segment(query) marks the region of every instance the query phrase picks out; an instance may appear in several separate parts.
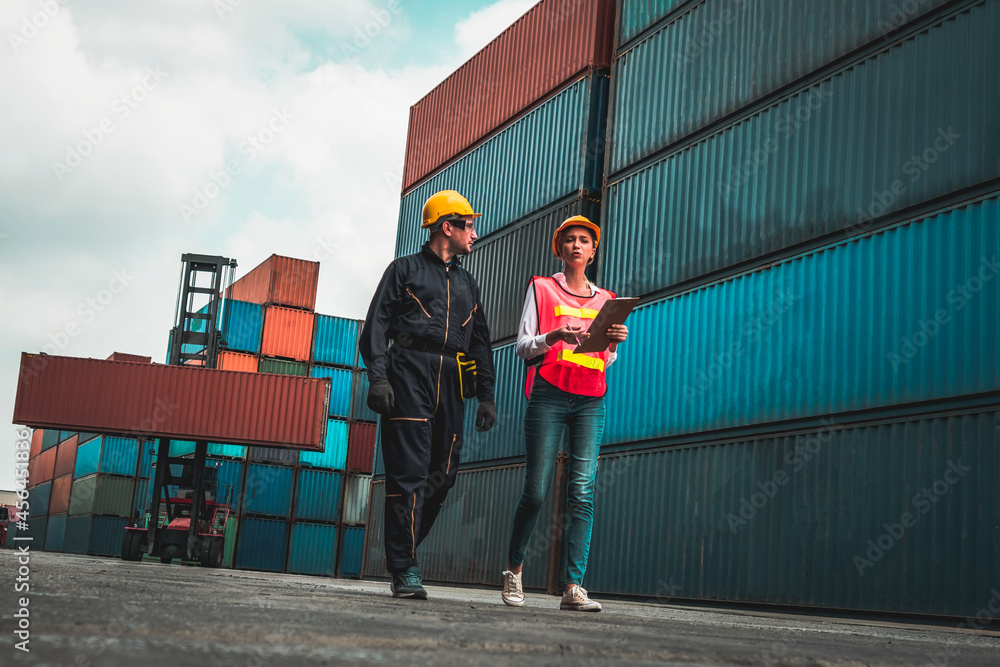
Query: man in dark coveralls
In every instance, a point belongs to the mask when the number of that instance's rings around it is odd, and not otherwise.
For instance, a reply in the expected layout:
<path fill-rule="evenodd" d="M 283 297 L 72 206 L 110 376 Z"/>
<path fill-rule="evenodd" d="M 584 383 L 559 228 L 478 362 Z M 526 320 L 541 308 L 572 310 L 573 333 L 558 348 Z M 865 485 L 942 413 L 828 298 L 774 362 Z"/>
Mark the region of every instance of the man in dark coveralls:
<path fill-rule="evenodd" d="M 415 550 L 429 532 L 456 477 L 463 440 L 464 398 L 474 391 L 478 401 L 476 425 L 478 431 L 489 431 L 496 418 L 493 388 L 494 375 L 489 332 L 476 281 L 460 264 L 459 257 L 468 254 L 477 238 L 473 223 L 481 214 L 474 213 L 468 201 L 456 191 L 441 191 L 432 196 L 424 205 L 422 227 L 429 229 L 430 237 L 418 253 L 395 259 L 386 270 L 371 303 L 362 332 L 360 348 L 371 381 L 367 405 L 381 416 L 382 450 L 386 473 L 385 534 L 386 565 L 392 576 L 391 591 L 394 596 L 426 599 Z M 468 373 L 460 379 L 459 362 L 475 361 L 477 374 L 474 386 Z"/>

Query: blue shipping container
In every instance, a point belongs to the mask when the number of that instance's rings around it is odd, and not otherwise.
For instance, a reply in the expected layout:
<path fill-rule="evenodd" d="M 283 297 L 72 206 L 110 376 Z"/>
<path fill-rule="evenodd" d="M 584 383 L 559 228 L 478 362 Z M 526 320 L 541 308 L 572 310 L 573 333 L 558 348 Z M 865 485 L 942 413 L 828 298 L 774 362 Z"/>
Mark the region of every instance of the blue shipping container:
<path fill-rule="evenodd" d="M 692 0 L 621 0 L 619 7 L 619 36 L 616 44 L 623 45 L 685 3 L 690 3 Z M 743 0 L 736 0 L 737 3 Z"/>
<path fill-rule="evenodd" d="M 48 551 L 62 552 L 63 548 L 63 544 L 67 515 L 63 514 L 49 516 L 46 529 L 45 548 Z"/>
<path fill-rule="evenodd" d="M 293 473 L 294 468 L 260 464 L 250 464 L 247 470 L 243 509 L 245 513 L 285 517 L 289 516 L 291 505 Z"/>
<path fill-rule="evenodd" d="M 367 404 L 367 398 L 370 385 L 367 372 L 357 372 L 354 376 L 354 389 L 353 410 L 352 417 L 357 420 L 375 422 L 378 418 L 378 414 L 371 410 Z"/>
<path fill-rule="evenodd" d="M 124 531 L 127 521 L 123 517 L 107 516 L 94 516 L 91 523 L 88 553 L 92 555 L 103 556 L 120 556 Z"/>
<path fill-rule="evenodd" d="M 28 490 L 29 494 L 29 516 L 34 517 L 42 517 L 48 515 L 52 488 L 52 482 L 48 481 L 31 488 Z"/>
<path fill-rule="evenodd" d="M 353 527 L 342 527 L 341 532 L 341 539 L 340 576 L 344 578 L 352 578 L 357 579 L 361 577 L 365 536 L 365 526 L 355 526 Z"/>
<path fill-rule="evenodd" d="M 344 474 L 332 471 L 300 469 L 298 473 L 298 479 L 294 517 L 298 519 L 333 522 L 339 520 L 341 500 L 343 494 Z"/>
<path fill-rule="evenodd" d="M 337 419 L 329 419 L 327 428 L 324 451 L 321 453 L 317 452 L 299 451 L 298 460 L 300 465 L 318 468 L 345 470 L 346 464 L 349 436 L 349 422 Z"/>
<path fill-rule="evenodd" d="M 995 391 L 1000 387 L 998 352 L 1000 316 L 1000 201 L 996 197 L 792 258 L 766 268 L 640 307 L 629 318 L 630 338 L 619 350 L 619 359 L 608 371 L 606 443 L 621 443 Z"/>
<path fill-rule="evenodd" d="M 38 550 L 43 550 L 45 546 L 48 518 L 47 516 L 43 516 L 31 515 L 28 519 L 28 528 L 23 534 L 24 537 L 31 537 L 30 545 L 31 549 Z M 17 536 L 22 536 L 20 529 Z"/>
<path fill-rule="evenodd" d="M 333 368 L 321 366 L 313 366 L 310 373 L 313 378 L 331 378 L 331 390 L 329 408 L 329 415 L 344 418 L 349 418 L 351 414 L 352 388 L 354 372 L 350 370 Z"/>
<path fill-rule="evenodd" d="M 525 444 L 523 435 L 524 419 L 527 403 L 524 393 L 526 370 L 525 362 L 516 353 L 516 344 L 512 343 L 492 350 L 496 377 L 494 387 L 497 412 L 496 424 L 489 432 L 478 432 L 475 428 L 475 420 L 478 403 L 475 399 L 467 401 L 464 428 L 464 444 L 459 458 L 462 464 L 525 456 Z"/>
<path fill-rule="evenodd" d="M 476 222 L 477 234 L 485 236 L 579 190 L 600 191 L 608 88 L 608 77 L 602 74 L 592 73 L 569 85 L 565 89 L 429 179 L 402 198 L 397 234 L 396 257 L 417 252 L 428 237 L 426 230 L 420 228 L 422 207 L 431 194 L 444 189 L 456 189 L 467 197 L 475 210 L 487 212 Z"/>
<path fill-rule="evenodd" d="M 263 305 L 228 299 L 223 303 L 223 348 L 230 350 L 259 354 L 261 346 L 264 316 L 264 309 Z"/>
<path fill-rule="evenodd" d="M 158 440 L 148 440 L 139 443 L 140 448 L 139 477 L 150 477 L 152 470 L 152 463 L 155 457 L 158 445 Z"/>
<path fill-rule="evenodd" d="M 314 363 L 329 364 L 347 366 L 354 366 L 357 357 L 359 321 L 317 314 L 316 320 L 312 354 Z"/>
<path fill-rule="evenodd" d="M 272 519 L 244 518 L 240 523 L 235 565 L 236 569 L 246 569 L 279 572 L 284 572 L 288 539 L 287 522 Z"/>
<path fill-rule="evenodd" d="M 238 460 L 209 458 L 206 463 L 206 467 L 210 466 L 215 468 L 216 484 L 214 492 L 219 502 L 229 504 L 232 511 L 236 512 L 240 511 L 240 503 L 243 486 L 243 470 L 244 464 Z"/>
<path fill-rule="evenodd" d="M 67 518 L 64 532 L 63 551 L 67 553 L 86 554 L 89 546 L 91 521 L 92 515 L 81 515 Z M 121 545 L 119 542 L 119 556 Z"/>
<path fill-rule="evenodd" d="M 243 459 L 246 457 L 247 447 L 239 445 L 208 443 L 207 455 L 215 457 L 223 457 L 235 459 Z"/>
<path fill-rule="evenodd" d="M 137 439 L 108 436 L 104 436 L 78 446 L 74 472 L 74 479 L 86 476 L 98 472 L 115 475 L 132 476 L 136 475 L 139 453 L 139 444 Z"/>
<path fill-rule="evenodd" d="M 296 521 L 293 525 L 288 565 L 288 572 L 292 573 L 325 576 L 333 576 L 336 556 L 336 526 L 327 524 L 300 523 Z"/>

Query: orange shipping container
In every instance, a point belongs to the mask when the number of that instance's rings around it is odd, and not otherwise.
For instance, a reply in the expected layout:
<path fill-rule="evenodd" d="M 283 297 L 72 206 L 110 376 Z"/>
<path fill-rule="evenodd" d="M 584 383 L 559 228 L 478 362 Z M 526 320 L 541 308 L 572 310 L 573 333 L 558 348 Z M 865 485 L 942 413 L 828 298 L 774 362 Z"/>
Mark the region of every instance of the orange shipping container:
<path fill-rule="evenodd" d="M 250 372 L 258 372 L 258 358 L 251 354 L 246 354 L 229 351 L 220 351 L 217 361 L 217 369 L 224 370 Z"/>
<path fill-rule="evenodd" d="M 261 356 L 275 357 L 300 361 L 309 361 L 311 352 L 315 313 L 273 306 L 268 306 L 265 311 L 261 351 Z"/>
<path fill-rule="evenodd" d="M 43 429 L 34 429 L 32 433 L 29 454 L 29 459 L 33 459 L 41 452 L 41 448 L 44 431 Z"/>
<path fill-rule="evenodd" d="M 29 481 L 34 484 L 43 483 L 53 479 L 57 451 L 57 447 L 53 447 L 39 454 L 36 460 L 35 473 L 35 477 Z"/>
<path fill-rule="evenodd" d="M 55 478 L 52 483 L 49 510 L 49 515 L 58 514 L 64 514 L 68 513 L 70 497 L 73 479 L 73 474 L 71 474 Z"/>
<path fill-rule="evenodd" d="M 277 305 L 314 310 L 318 283 L 319 262 L 273 255 L 232 285 L 225 293 L 227 298 L 265 305 Z"/>
<path fill-rule="evenodd" d="M 79 435 L 74 435 L 56 447 L 57 455 L 53 475 L 57 478 L 67 474 L 71 475 L 74 471 Z M 58 513 L 58 511 L 53 511 L 53 513 Z"/>

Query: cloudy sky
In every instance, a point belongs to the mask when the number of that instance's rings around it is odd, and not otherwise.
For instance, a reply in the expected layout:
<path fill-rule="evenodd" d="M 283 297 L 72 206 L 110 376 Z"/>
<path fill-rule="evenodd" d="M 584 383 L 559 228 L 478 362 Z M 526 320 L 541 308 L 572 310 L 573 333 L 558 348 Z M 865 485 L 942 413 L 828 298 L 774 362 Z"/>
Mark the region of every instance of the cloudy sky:
<path fill-rule="evenodd" d="M 12 416 L 20 351 L 47 351 L 71 356 L 104 358 L 114 351 L 148 355 L 162 363 L 173 318 L 183 252 L 221 255 L 238 259 L 240 276 L 273 253 L 321 261 L 317 312 L 361 319 L 380 275 L 393 253 L 409 107 L 535 3 L 531 0 L 295 0 L 256 2 L 241 0 L 179 0 L 143 4 L 130 0 L 5 0 L 0 6 L 0 129 L 4 153 L 0 165 L 0 295 L 6 313 L 0 328 L 0 405 Z M 13 489 L 15 426 L 0 441 L 0 489 Z"/>

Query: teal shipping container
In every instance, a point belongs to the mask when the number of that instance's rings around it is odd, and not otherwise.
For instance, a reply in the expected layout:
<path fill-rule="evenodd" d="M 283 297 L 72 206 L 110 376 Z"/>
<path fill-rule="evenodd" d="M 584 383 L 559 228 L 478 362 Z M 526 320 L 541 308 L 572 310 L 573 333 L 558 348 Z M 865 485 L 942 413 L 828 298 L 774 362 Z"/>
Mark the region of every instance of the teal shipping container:
<path fill-rule="evenodd" d="M 354 372 L 351 370 L 334 368 L 322 366 L 313 366 L 310 372 L 311 377 L 331 378 L 331 389 L 329 407 L 329 416 L 349 419 L 351 415 L 352 392 L 354 380 Z"/>
<path fill-rule="evenodd" d="M 129 517 L 142 517 L 149 508 L 150 505 L 151 493 L 150 487 L 151 483 L 150 478 L 137 478 L 135 484 L 135 489 L 133 505 L 133 512 Z"/>
<path fill-rule="evenodd" d="M 125 518 L 113 516 L 102 516 L 84 515 L 68 518 L 66 523 L 64 547 L 64 552 L 114 557 L 120 556 L 124 531 L 127 522 Z"/>
<path fill-rule="evenodd" d="M 223 315 L 222 332 L 224 349 L 259 354 L 261 349 L 264 314 L 264 309 L 262 305 L 237 300 L 227 299 L 223 301 Z"/>
<path fill-rule="evenodd" d="M 623 443 L 791 420 L 997 391 L 1000 387 L 998 352 L 1000 313 L 1000 199 L 994 197 L 788 259 L 761 270 L 699 288 L 640 307 L 629 317 L 630 339 L 620 347 L 618 361 L 609 368 L 605 443 Z"/>
<path fill-rule="evenodd" d="M 695 0 L 621 0 L 618 9 L 618 20 L 619 26 L 616 44 L 621 48 L 638 35 L 656 24 L 678 8 L 686 4 L 697 4 Z M 734 0 L 733 5 L 738 5 L 741 0 Z"/>
<path fill-rule="evenodd" d="M 334 522 L 339 520 L 342 501 L 344 481 L 344 473 L 324 470 L 299 469 L 298 475 L 294 516 L 295 520 L 304 520 Z"/>
<path fill-rule="evenodd" d="M 925 0 L 910 3 L 912 11 L 902 11 L 899 0 L 828 0 L 819 4 L 794 0 L 707 0 L 689 5 L 690 9 L 631 47 L 616 59 L 613 70 L 614 90 L 610 113 L 608 171 L 610 177 L 633 163 L 756 102 L 867 45 L 882 51 L 887 34 L 946 4 L 949 0 Z"/>
<path fill-rule="evenodd" d="M 197 444 L 193 441 L 185 441 L 171 440 L 169 447 L 169 456 L 174 457 L 181 457 L 193 455 Z"/>
<path fill-rule="evenodd" d="M 335 568 L 337 535 L 337 527 L 333 525 L 297 522 L 293 524 L 287 571 L 291 573 L 334 577 Z"/>
<path fill-rule="evenodd" d="M 243 511 L 248 514 L 288 517 L 291 509 L 293 474 L 294 468 L 280 466 L 257 464 L 249 464 L 247 468 L 243 507 Z"/>
<path fill-rule="evenodd" d="M 139 461 L 139 444 L 137 439 L 108 436 L 103 436 L 78 446 L 74 474 L 74 479 L 90 475 L 98 472 L 113 475 L 132 476 L 136 474 Z"/>
<path fill-rule="evenodd" d="M 47 530 L 48 516 L 42 516 L 32 515 L 27 519 L 28 527 L 26 531 L 18 531 L 18 536 L 31 537 L 30 541 L 26 540 L 31 550 L 44 550 Z"/>
<path fill-rule="evenodd" d="M 37 485 L 28 489 L 29 516 L 34 518 L 48 516 L 52 490 L 52 482 L 48 481 Z"/>
<path fill-rule="evenodd" d="M 345 470 L 349 440 L 349 422 L 337 419 L 329 419 L 327 428 L 324 452 L 312 452 L 302 451 L 298 452 L 298 462 L 301 466 L 317 468 Z"/>
<path fill-rule="evenodd" d="M 523 308 L 528 282 L 533 275 L 549 276 L 562 270 L 562 263 L 551 251 L 553 233 L 565 219 L 575 215 L 583 215 L 596 224 L 600 224 L 600 201 L 588 196 L 574 196 L 536 214 L 530 218 L 484 240 L 475 244 L 472 253 L 463 258 L 464 266 L 476 279 L 481 291 L 483 309 L 489 328 L 492 341 L 508 340 L 516 335 Z M 594 279 L 594 272 L 589 270 L 590 278 Z"/>
<path fill-rule="evenodd" d="M 42 434 L 41 451 L 46 451 L 46 450 L 56 446 L 62 439 L 61 432 L 57 430 L 45 429 Z"/>
<path fill-rule="evenodd" d="M 466 409 L 464 429 L 464 442 L 460 455 L 460 466 L 465 466 L 472 463 L 502 459 L 518 458 L 523 461 L 525 453 L 524 430 L 524 416 L 527 406 L 527 400 L 524 396 L 524 387 L 526 375 L 526 366 L 524 360 L 517 356 L 515 342 L 493 349 L 493 358 L 496 377 L 494 388 L 497 418 L 493 428 L 486 432 L 480 432 L 474 427 L 478 402 L 474 399 L 466 402 Z"/>
<path fill-rule="evenodd" d="M 235 557 L 235 568 L 279 572 L 285 572 L 288 537 L 288 521 L 258 518 L 244 518 L 240 521 L 238 541 Z"/>
<path fill-rule="evenodd" d="M 970 617 L 980 612 L 1000 573 L 1000 498 L 995 481 L 1000 473 L 1000 407 L 960 411 L 951 406 L 929 406 L 915 416 L 848 425 L 830 424 L 792 434 L 602 456 L 595 491 L 595 518 L 586 587 L 592 592 L 650 596 L 665 601 L 676 598 Z"/>
<path fill-rule="evenodd" d="M 1000 87 L 983 83 L 1000 80 L 1000 42 L 995 31 L 1000 22 L 1000 0 L 982 0 L 964 9 L 809 82 L 808 87 L 774 99 L 769 105 L 706 133 L 675 144 L 653 163 L 640 162 L 632 172 L 611 178 L 604 195 L 604 226 L 607 231 L 601 255 L 600 284 L 624 296 L 642 296 L 724 271 L 729 274 L 771 262 L 798 244 L 819 244 L 891 224 L 910 207 L 934 208 L 959 189 L 992 188 L 991 182 L 1000 176 L 1000 138 L 995 117 L 1000 106 Z"/>
<path fill-rule="evenodd" d="M 378 420 L 378 414 L 371 410 L 367 404 L 367 398 L 370 385 L 366 371 L 355 372 L 354 379 L 354 392 L 352 414 L 353 419 L 357 420 L 374 422 Z"/>
<path fill-rule="evenodd" d="M 139 441 L 139 463 L 138 476 L 148 478 L 152 475 L 152 464 L 155 457 L 158 445 L 158 441 L 152 440 Z"/>
<path fill-rule="evenodd" d="M 210 457 L 206 463 L 206 467 L 211 467 L 215 469 L 214 475 L 215 481 L 214 489 L 210 489 L 216 498 L 218 502 L 228 504 L 233 512 L 238 512 L 240 508 L 240 503 L 243 486 L 243 478 L 244 464 L 240 461 Z"/>
<path fill-rule="evenodd" d="M 478 470 L 460 471 L 432 530 L 417 550 L 424 580 L 498 586 L 500 574 L 505 568 L 514 511 L 523 488 L 524 466 L 508 466 Z M 523 580 L 525 588 L 547 588 L 553 531 L 555 526 L 554 494 L 550 493 L 541 511 L 536 530 L 528 546 L 524 567 Z M 385 483 L 377 480 L 372 486 L 370 500 L 370 517 L 366 532 L 366 553 L 364 561 L 364 575 L 387 577 L 384 565 L 384 533 Z"/>
<path fill-rule="evenodd" d="M 59 552 L 63 551 L 64 537 L 67 515 L 63 514 L 49 516 L 46 528 L 45 547 L 46 551 L 54 551 Z"/>
<path fill-rule="evenodd" d="M 212 443 L 208 443 L 207 455 L 213 457 L 222 457 L 234 459 L 246 459 L 247 447 L 239 445 Z"/>
<path fill-rule="evenodd" d="M 317 314 L 315 321 L 315 331 L 313 340 L 312 359 L 314 363 L 337 365 L 351 367 L 355 366 L 358 345 L 359 321 L 355 320 Z"/>
<path fill-rule="evenodd" d="M 600 190 L 603 163 L 604 137 L 608 89 L 608 76 L 592 72 L 578 80 L 405 195 L 401 201 L 396 250 L 397 257 L 417 252 L 428 237 L 426 230 L 420 228 L 422 208 L 427 199 L 438 190 L 455 189 L 465 195 L 476 211 L 487 212 L 476 221 L 477 235 L 485 236 L 575 192 Z"/>
<path fill-rule="evenodd" d="M 365 526 L 346 526 L 341 529 L 341 548 L 339 576 L 345 578 L 357 579 L 361 578 L 365 536 Z"/>

